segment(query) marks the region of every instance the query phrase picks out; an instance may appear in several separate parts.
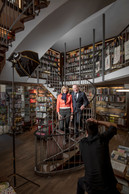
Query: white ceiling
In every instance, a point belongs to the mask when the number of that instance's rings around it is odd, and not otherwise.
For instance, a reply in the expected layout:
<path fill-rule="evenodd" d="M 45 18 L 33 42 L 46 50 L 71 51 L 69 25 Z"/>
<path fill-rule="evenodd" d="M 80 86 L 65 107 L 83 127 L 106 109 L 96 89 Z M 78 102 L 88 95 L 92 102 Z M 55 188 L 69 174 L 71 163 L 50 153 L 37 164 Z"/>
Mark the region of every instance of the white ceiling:
<path fill-rule="evenodd" d="M 105 13 L 106 36 L 106 38 L 109 38 L 118 35 L 129 23 L 129 0 L 118 0 L 113 3 L 99 11 L 87 18 L 77 25 L 63 36 L 52 46 L 52 48 L 59 51 L 64 52 L 64 44 L 66 41 L 66 45 L 67 51 L 74 50 L 75 48 L 79 48 L 79 40 L 80 36 L 82 40 L 82 46 L 84 46 L 94 43 L 92 42 L 93 38 L 93 27 L 95 30 L 96 42 L 101 41 L 102 39 L 102 14 Z"/>

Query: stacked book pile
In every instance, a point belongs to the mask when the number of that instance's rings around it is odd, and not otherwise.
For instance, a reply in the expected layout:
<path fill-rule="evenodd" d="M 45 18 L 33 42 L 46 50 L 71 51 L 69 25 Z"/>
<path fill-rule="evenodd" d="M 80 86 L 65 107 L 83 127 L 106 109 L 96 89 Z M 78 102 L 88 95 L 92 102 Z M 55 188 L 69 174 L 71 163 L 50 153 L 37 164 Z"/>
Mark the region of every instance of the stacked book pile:
<path fill-rule="evenodd" d="M 127 171 L 129 163 L 129 147 L 127 147 L 119 145 L 117 150 L 113 150 L 111 154 L 111 161 L 112 165 L 115 175 L 117 175 L 121 177 L 126 178 L 126 173 L 129 178 L 129 172 L 128 172 L 129 170 Z"/>
<path fill-rule="evenodd" d="M 0 185 L 0 193 L 3 194 L 16 194 L 16 193 L 13 188 L 14 187 L 10 186 L 8 182 L 1 182 Z"/>

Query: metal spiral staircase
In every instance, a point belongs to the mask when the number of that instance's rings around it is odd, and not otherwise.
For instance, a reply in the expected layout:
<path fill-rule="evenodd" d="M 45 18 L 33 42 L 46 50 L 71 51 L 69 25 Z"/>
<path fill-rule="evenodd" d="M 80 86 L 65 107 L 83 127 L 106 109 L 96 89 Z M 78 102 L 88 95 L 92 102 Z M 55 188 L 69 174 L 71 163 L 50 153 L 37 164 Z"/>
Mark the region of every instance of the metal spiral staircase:
<path fill-rule="evenodd" d="M 94 101 L 96 93 L 95 94 L 96 91 L 95 86 L 88 80 L 84 80 L 81 76 L 81 80 L 80 89 L 81 91 L 85 92 L 90 102 L 90 107 L 87 107 L 84 111 L 83 109 L 82 120 L 82 125 L 79 125 L 79 137 L 76 137 L 76 132 L 74 131 L 75 127 L 72 121 L 70 121 L 68 140 L 69 141 L 65 142 L 65 132 L 61 131 L 59 126 L 59 122 L 56 115 L 56 104 L 52 104 L 52 115 L 54 115 L 50 118 L 52 122 L 47 123 L 47 127 L 42 126 L 38 132 L 37 134 L 35 131 L 35 173 L 41 176 L 69 172 L 74 171 L 83 167 L 83 165 L 80 154 L 79 149 L 79 143 L 81 140 L 85 135 L 85 120 L 90 117 L 94 117 L 95 116 L 94 107 Z M 56 87 L 56 84 L 55 86 L 53 81 L 51 86 Z M 50 133 L 50 128 L 52 129 Z M 58 84 L 58 88 L 59 90 L 59 86 Z M 71 87 L 69 84 L 69 88 Z M 65 121 L 66 117 L 64 120 Z"/>
<path fill-rule="evenodd" d="M 16 33 L 21 31 L 24 30 L 24 23 L 31 20 L 35 18 L 35 16 L 39 14 L 40 10 L 40 9 L 44 8 L 48 6 L 50 2 L 46 0 L 0 0 L 0 72 L 1 72 L 5 64 L 5 57 L 6 53 L 11 45 L 12 41 L 16 40 L 15 39 L 15 35 Z"/>

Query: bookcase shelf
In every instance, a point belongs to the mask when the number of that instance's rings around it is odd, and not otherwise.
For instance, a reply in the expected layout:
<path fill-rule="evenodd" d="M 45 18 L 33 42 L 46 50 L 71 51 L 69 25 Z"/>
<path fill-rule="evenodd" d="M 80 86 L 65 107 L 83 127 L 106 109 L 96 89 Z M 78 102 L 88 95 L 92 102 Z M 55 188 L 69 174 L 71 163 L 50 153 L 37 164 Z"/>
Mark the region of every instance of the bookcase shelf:
<path fill-rule="evenodd" d="M 29 94 L 30 108 L 30 113 L 31 127 L 34 125 L 35 125 L 36 121 L 36 100 L 37 92 L 36 87 L 31 87 L 31 89 L 29 89 Z"/>
<path fill-rule="evenodd" d="M 99 87 L 97 88 L 96 89 L 96 111 L 97 115 L 101 116 L 105 116 L 106 120 L 109 121 L 114 122 L 120 126 L 127 127 L 127 119 L 126 102 L 126 94 L 124 93 L 118 93 L 117 94 L 116 89 L 121 88 L 123 87 Z"/>
<path fill-rule="evenodd" d="M 84 76 L 86 77 L 84 78 L 92 78 L 93 74 L 93 46 L 89 46 L 81 48 L 81 56 L 80 56 L 81 58 L 80 63 L 81 63 L 80 67 L 81 71 L 81 74 L 89 74 Z M 73 81 L 76 80 L 76 76 L 75 78 L 74 75 L 78 75 L 79 73 L 79 49 L 69 52 L 66 53 L 66 68 L 65 72 L 67 77 L 67 81 L 70 81 L 72 79 Z M 96 51 L 95 56 L 96 54 L 95 58 L 96 57 L 101 49 L 102 45 L 98 45 L 97 47 L 96 45 Z"/>
<path fill-rule="evenodd" d="M 60 62 L 53 60 L 50 59 L 45 57 L 42 57 L 42 59 L 52 62 L 57 64 L 60 63 Z"/>
<path fill-rule="evenodd" d="M 45 87 L 41 86 L 43 87 L 38 87 L 37 90 L 37 96 L 36 113 L 36 119 L 37 129 L 35 133 L 36 135 L 37 133 L 40 137 L 40 134 L 45 134 L 43 135 L 50 133 L 52 132 L 49 129 L 51 128 L 52 130 L 52 126 L 50 127 L 49 124 L 52 123 L 52 117 L 54 120 L 53 110 L 54 102 L 54 98 L 50 92 L 45 89 Z"/>
<path fill-rule="evenodd" d="M 7 132 L 7 126 L 8 122 L 7 121 L 7 117 L 8 105 L 6 101 L 7 96 L 6 95 L 6 91 L 5 86 L 1 85 L 3 86 L 0 86 L 0 134 L 2 134 L 6 132 Z"/>
<path fill-rule="evenodd" d="M 46 80 L 46 84 L 48 84 L 49 80 L 49 79 L 53 78 L 52 81 L 54 83 L 55 78 L 57 77 L 59 78 L 58 80 L 62 79 L 61 78 L 61 56 L 60 52 L 58 52 L 52 49 L 50 49 L 41 57 L 40 62 L 40 64 L 38 68 L 39 74 L 39 79 L 44 79 Z M 33 78 L 37 78 L 37 70 L 35 70 L 32 75 Z M 53 85 L 55 84 L 51 84 Z"/>
<path fill-rule="evenodd" d="M 17 84 L 14 88 L 14 110 L 12 110 L 12 86 L 7 86 L 6 88 L 6 92 L 9 96 L 8 101 L 8 121 L 9 131 L 7 132 L 12 133 L 12 130 L 11 129 L 13 116 L 12 111 L 14 114 L 14 125 L 16 133 L 21 133 L 23 132 L 24 118 L 24 114 L 23 97 L 23 87 L 21 86 L 17 86 Z"/>

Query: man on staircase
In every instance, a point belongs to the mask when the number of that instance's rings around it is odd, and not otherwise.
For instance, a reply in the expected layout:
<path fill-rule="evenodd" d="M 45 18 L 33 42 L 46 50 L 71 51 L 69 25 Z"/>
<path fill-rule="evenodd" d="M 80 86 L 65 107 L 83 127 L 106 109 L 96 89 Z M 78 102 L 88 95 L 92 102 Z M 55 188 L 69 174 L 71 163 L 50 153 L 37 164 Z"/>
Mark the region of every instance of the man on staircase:
<path fill-rule="evenodd" d="M 73 120 L 75 133 L 76 133 L 76 137 L 80 136 L 79 135 L 79 128 L 82 127 L 82 113 L 84 109 L 88 106 L 89 102 L 85 93 L 79 90 L 79 89 L 78 85 L 73 85 L 72 88 L 73 90 L 72 94 L 73 108 L 74 116 Z"/>

